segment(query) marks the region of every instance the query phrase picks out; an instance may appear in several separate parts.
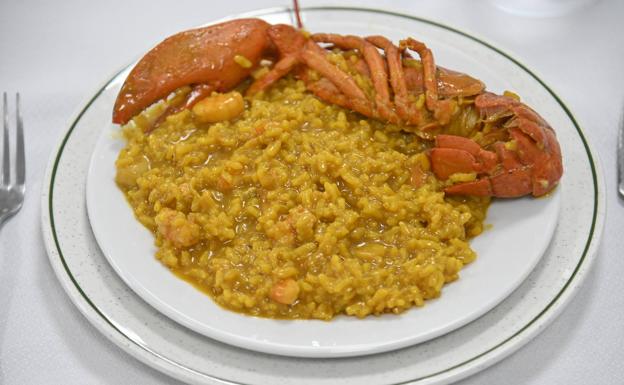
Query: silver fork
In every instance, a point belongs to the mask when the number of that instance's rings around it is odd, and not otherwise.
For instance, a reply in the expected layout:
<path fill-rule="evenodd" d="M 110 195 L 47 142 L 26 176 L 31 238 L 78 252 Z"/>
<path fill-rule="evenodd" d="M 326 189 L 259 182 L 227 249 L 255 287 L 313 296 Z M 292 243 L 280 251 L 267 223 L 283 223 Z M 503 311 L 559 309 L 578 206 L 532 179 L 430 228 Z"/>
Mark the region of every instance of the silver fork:
<path fill-rule="evenodd" d="M 621 119 L 618 133 L 617 156 L 618 182 L 618 190 L 620 198 L 624 200 L 624 113 Z"/>
<path fill-rule="evenodd" d="M 25 151 L 23 127 L 23 123 L 20 108 L 20 96 L 18 92 L 16 95 L 16 145 L 15 168 L 14 179 L 11 178 L 11 162 L 9 140 L 9 113 L 8 108 L 7 93 L 3 92 L 3 144 L 0 179 L 0 227 L 9 218 L 18 212 L 21 208 L 24 200 L 25 190 Z"/>

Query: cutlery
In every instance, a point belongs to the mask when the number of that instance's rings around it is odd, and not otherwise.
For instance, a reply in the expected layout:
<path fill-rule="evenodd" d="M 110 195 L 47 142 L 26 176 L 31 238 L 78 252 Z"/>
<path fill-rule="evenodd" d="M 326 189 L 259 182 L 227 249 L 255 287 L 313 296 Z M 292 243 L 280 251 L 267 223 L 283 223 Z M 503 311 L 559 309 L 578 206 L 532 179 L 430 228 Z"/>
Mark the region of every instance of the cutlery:
<path fill-rule="evenodd" d="M 620 198 L 624 199 L 624 115 L 620 124 L 618 137 L 617 158 L 618 180 L 618 190 Z"/>
<path fill-rule="evenodd" d="M 24 200 L 25 190 L 25 149 L 22 117 L 20 110 L 20 96 L 18 92 L 16 95 L 16 105 L 15 109 L 16 121 L 16 149 L 14 171 L 13 179 L 11 176 L 11 159 L 9 137 L 9 113 L 8 108 L 7 93 L 3 92 L 3 140 L 2 159 L 0 162 L 0 227 L 9 218 L 18 212 L 21 208 Z"/>

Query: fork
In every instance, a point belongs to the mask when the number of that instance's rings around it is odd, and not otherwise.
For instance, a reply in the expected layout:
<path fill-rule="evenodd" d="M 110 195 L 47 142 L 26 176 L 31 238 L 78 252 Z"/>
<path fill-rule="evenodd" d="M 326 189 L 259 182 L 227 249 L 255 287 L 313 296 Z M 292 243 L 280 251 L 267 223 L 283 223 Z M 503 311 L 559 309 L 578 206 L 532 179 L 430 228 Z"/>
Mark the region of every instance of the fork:
<path fill-rule="evenodd" d="M 624 114 L 622 116 L 618 133 L 617 153 L 617 157 L 618 183 L 618 190 L 620 198 L 624 200 Z"/>
<path fill-rule="evenodd" d="M 18 92 L 16 96 L 16 150 L 14 180 L 11 177 L 11 162 L 9 140 L 9 113 L 8 108 L 7 93 L 3 92 L 3 144 L 0 179 L 0 227 L 9 218 L 18 212 L 21 208 L 24 200 L 25 190 L 25 151 L 23 127 L 23 123 L 20 108 L 20 96 Z"/>

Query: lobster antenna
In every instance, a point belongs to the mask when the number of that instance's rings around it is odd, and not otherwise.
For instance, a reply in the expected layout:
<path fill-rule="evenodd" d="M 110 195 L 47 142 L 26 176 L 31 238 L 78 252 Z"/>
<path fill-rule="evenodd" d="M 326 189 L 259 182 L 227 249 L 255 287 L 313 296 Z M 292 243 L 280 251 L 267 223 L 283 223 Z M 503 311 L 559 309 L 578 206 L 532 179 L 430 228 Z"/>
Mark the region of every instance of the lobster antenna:
<path fill-rule="evenodd" d="M 296 17 L 297 27 L 298 29 L 302 29 L 303 28 L 303 24 L 301 20 L 300 11 L 298 0 L 293 0 L 294 5 L 294 9 Z"/>

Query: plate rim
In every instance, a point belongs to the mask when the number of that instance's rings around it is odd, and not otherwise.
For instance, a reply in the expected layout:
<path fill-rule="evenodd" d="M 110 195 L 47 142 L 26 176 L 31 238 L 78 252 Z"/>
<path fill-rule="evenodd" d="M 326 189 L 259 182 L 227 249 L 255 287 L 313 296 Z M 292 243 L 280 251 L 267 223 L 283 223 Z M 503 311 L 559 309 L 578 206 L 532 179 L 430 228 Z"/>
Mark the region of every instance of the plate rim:
<path fill-rule="evenodd" d="M 301 11 L 350 11 L 376 13 L 408 19 L 438 27 L 460 35 L 476 42 L 507 58 L 538 82 L 556 101 L 573 124 L 587 154 L 592 177 L 593 196 L 592 219 L 587 239 L 578 263 L 562 288 L 540 312 L 524 326 L 497 344 L 474 356 L 453 366 L 425 376 L 397 383 L 404 384 L 420 381 L 451 381 L 466 377 L 501 360 L 521 347 L 538 334 L 559 315 L 584 281 L 585 276 L 593 264 L 603 233 L 605 213 L 604 177 L 599 157 L 595 155 L 577 120 L 564 102 L 553 89 L 544 82 L 535 70 L 531 70 L 512 55 L 490 43 L 484 38 L 473 32 L 467 32 L 434 20 L 400 12 L 364 7 L 335 6 L 302 7 Z M 158 353 L 126 334 L 111 321 L 90 299 L 77 282 L 66 262 L 57 237 L 53 209 L 54 182 L 61 157 L 69 138 L 84 114 L 103 91 L 107 89 L 115 77 L 128 68 L 131 64 L 115 72 L 109 77 L 79 106 L 66 125 L 67 129 L 60 135 L 55 148 L 49 158 L 42 188 L 41 205 L 41 223 L 46 249 L 51 265 L 68 296 L 86 318 L 110 340 L 137 359 L 176 378 L 198 381 L 192 375 L 226 384 L 237 384 L 235 382 L 190 368 Z M 264 16 L 277 13 L 293 13 L 290 7 L 271 7 L 232 15 L 205 23 L 210 24 L 241 17 Z M 499 354 L 486 357 L 499 350 Z M 98 315 L 91 314 L 89 307 Z M 65 274 L 71 281 L 64 279 Z M 177 373 L 176 368 L 182 371 Z"/>

